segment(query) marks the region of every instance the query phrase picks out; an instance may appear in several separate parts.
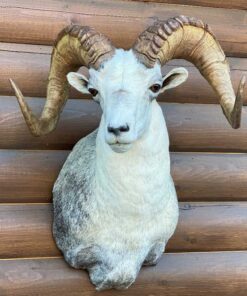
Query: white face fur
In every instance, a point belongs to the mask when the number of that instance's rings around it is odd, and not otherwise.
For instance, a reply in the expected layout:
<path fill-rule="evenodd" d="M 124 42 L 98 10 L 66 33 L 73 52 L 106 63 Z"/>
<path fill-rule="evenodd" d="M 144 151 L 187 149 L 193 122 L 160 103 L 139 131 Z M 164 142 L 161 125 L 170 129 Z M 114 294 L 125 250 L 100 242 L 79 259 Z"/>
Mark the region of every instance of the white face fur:
<path fill-rule="evenodd" d="M 162 77 L 160 65 L 156 64 L 153 68 L 147 68 L 137 60 L 131 49 L 127 51 L 121 49 L 117 49 L 115 55 L 98 70 L 89 69 L 89 79 L 78 73 L 71 72 L 67 76 L 69 83 L 79 91 L 83 93 L 93 93 L 93 99 L 99 103 L 102 109 L 103 113 L 101 124 L 103 124 L 104 130 L 105 140 L 115 152 L 124 152 L 130 149 L 133 143 L 141 137 L 147 129 L 149 125 L 151 117 L 151 105 L 153 100 L 161 93 L 167 89 L 178 86 L 186 80 L 188 76 L 187 70 L 183 68 L 176 68 L 169 72 L 166 76 Z"/>

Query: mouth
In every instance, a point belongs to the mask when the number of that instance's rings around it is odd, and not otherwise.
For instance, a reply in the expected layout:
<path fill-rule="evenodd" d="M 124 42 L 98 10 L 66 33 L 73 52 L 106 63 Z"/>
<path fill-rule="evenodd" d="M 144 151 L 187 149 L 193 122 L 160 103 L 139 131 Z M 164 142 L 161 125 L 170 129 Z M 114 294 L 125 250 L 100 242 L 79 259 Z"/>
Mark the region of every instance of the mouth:
<path fill-rule="evenodd" d="M 121 143 L 117 142 L 118 143 L 111 144 L 109 145 L 114 152 L 118 153 L 122 153 L 126 152 L 131 148 L 132 144 L 130 143 L 123 143 L 125 144 Z"/>

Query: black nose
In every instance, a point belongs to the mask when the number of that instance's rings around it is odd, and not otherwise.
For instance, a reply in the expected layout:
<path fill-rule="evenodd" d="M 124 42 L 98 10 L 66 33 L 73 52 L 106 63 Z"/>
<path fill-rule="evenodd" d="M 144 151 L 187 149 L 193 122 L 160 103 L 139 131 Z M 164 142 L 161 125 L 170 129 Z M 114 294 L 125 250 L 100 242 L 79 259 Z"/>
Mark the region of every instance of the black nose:
<path fill-rule="evenodd" d="M 107 128 L 109 133 L 112 133 L 117 136 L 120 135 L 121 132 L 127 132 L 129 131 L 129 127 L 126 123 L 126 125 L 117 127 L 117 128 L 111 126 L 107 126 L 109 127 Z"/>

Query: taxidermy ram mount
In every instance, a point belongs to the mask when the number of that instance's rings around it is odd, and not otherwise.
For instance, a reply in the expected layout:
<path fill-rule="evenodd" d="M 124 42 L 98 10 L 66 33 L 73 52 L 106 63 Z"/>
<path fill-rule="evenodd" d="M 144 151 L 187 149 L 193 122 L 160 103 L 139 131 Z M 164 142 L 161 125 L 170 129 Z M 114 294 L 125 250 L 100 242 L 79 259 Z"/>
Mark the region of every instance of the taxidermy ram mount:
<path fill-rule="evenodd" d="M 99 103 L 103 111 L 99 128 L 77 143 L 65 163 L 54 186 L 53 193 L 54 216 L 53 235 L 68 264 L 75 268 L 88 270 L 91 281 L 98 291 L 113 288 L 126 289 L 134 282 L 142 265 L 155 265 L 162 254 L 169 239 L 174 232 L 178 219 L 178 203 L 174 184 L 170 174 L 169 139 L 163 114 L 156 100 L 159 94 L 184 82 L 189 77 L 185 68 L 176 68 L 162 78 L 161 69 L 170 59 L 184 59 L 193 63 L 199 70 L 217 94 L 225 116 L 232 127 L 237 129 L 240 125 L 241 113 L 243 101 L 243 90 L 245 79 L 241 80 L 236 98 L 230 78 L 229 69 L 225 56 L 219 44 L 207 25 L 201 21 L 190 17 L 178 16 L 162 22 L 158 22 L 148 28 L 139 36 L 130 50 L 116 49 L 108 38 L 89 27 L 74 25 L 65 28 L 58 36 L 53 49 L 47 89 L 47 99 L 41 117 L 37 118 L 32 112 L 25 101 L 21 92 L 14 82 L 10 80 L 28 127 L 33 135 L 40 136 L 50 133 L 55 129 L 61 112 L 68 96 L 69 84 L 81 92 L 91 94 L 94 100 Z M 82 66 L 89 68 L 89 79 L 76 72 Z"/>

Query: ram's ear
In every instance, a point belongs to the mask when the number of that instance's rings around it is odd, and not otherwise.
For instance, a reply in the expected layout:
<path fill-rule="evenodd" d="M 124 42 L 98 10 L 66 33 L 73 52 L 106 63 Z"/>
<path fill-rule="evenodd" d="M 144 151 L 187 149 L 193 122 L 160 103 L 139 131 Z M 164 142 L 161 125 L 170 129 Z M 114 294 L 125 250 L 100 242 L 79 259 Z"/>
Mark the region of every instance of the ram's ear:
<path fill-rule="evenodd" d="M 88 83 L 88 79 L 83 75 L 76 72 L 71 72 L 67 74 L 67 79 L 70 85 L 72 86 L 80 92 L 85 94 L 89 94 L 89 92 L 87 88 Z"/>
<path fill-rule="evenodd" d="M 168 89 L 170 89 L 176 87 L 186 81 L 188 77 L 188 72 L 185 68 L 179 67 L 181 68 L 176 68 L 170 71 L 167 75 L 163 77 L 162 87 L 160 92 L 162 92 Z"/>

